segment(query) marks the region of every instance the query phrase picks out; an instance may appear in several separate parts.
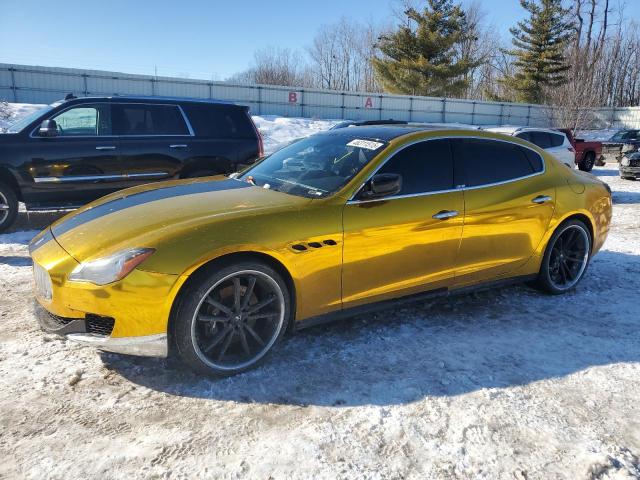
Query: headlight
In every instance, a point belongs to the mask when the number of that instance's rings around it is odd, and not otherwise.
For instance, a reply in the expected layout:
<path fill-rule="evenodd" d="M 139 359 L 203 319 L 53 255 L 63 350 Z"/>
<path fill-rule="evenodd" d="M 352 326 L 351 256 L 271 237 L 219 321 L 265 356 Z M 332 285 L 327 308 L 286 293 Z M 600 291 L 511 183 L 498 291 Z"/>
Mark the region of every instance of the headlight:
<path fill-rule="evenodd" d="M 87 282 L 99 285 L 105 285 L 120 280 L 125 277 L 135 268 L 156 251 L 150 248 L 137 248 L 123 251 L 110 256 L 82 263 L 75 268 L 69 276 L 69 281 Z"/>
<path fill-rule="evenodd" d="M 625 155 L 621 161 L 621 165 L 624 166 L 629 166 L 630 162 L 630 161 L 629 157 L 626 156 Z"/>

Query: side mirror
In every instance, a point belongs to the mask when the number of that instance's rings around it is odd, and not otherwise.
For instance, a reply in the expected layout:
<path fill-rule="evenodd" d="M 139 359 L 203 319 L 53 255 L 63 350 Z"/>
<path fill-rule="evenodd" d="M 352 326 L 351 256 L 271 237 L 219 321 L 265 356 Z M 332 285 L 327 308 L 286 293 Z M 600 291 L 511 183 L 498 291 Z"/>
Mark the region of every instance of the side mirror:
<path fill-rule="evenodd" d="M 41 124 L 38 131 L 38 135 L 42 137 L 54 137 L 58 135 L 58 129 L 57 124 L 55 120 L 44 120 Z"/>
<path fill-rule="evenodd" d="M 380 174 L 374 175 L 358 194 L 358 199 L 364 200 L 380 198 L 394 195 L 400 192 L 402 188 L 402 176 L 398 174 L 390 174 Z"/>

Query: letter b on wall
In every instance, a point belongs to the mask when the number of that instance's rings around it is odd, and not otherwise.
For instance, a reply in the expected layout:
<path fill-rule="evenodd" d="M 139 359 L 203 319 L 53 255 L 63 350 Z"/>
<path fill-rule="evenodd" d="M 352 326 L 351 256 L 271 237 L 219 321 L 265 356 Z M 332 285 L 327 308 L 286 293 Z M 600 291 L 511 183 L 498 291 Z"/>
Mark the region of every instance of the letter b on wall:
<path fill-rule="evenodd" d="M 298 97 L 297 92 L 291 91 L 288 94 L 288 99 L 289 103 L 297 103 L 298 101 Z"/>

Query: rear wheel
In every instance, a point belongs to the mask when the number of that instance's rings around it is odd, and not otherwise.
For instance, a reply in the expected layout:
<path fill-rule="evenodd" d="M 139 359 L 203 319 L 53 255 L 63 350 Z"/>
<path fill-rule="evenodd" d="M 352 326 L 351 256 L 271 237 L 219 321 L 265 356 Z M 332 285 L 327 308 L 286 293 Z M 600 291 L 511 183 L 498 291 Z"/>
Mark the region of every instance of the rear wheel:
<path fill-rule="evenodd" d="M 578 164 L 578 168 L 582 171 L 590 172 L 593 168 L 595 164 L 595 153 L 593 152 L 587 152 L 584 157 L 582 161 Z"/>
<path fill-rule="evenodd" d="M 239 373 L 255 367 L 262 362 L 268 353 L 285 332 L 290 317 L 290 299 L 286 284 L 278 273 L 266 264 L 254 262 L 241 262 L 200 276 L 189 286 L 182 296 L 173 320 L 175 344 L 182 360 L 198 372 L 216 376 L 227 376 Z"/>
<path fill-rule="evenodd" d="M 0 232 L 4 231 L 12 225 L 17 217 L 18 209 L 18 200 L 14 191 L 10 186 L 3 182 L 0 182 Z"/>
<path fill-rule="evenodd" d="M 591 246 L 591 236 L 585 224 L 578 220 L 570 220 L 559 227 L 552 236 L 546 249 L 539 274 L 534 286 L 551 294 L 562 294 L 576 286 L 585 273 L 590 258 Z"/>

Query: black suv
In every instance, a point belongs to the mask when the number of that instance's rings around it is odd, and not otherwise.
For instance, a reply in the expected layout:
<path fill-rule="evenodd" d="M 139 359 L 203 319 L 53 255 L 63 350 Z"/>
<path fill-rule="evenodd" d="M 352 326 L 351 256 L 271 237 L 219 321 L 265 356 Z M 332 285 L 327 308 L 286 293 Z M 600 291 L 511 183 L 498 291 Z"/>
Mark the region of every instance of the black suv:
<path fill-rule="evenodd" d="M 24 202 L 28 210 L 68 209 L 77 207 L 111 192 L 139 184 L 162 180 L 206 176 L 233 172 L 262 156 L 262 140 L 248 112 L 247 107 L 216 101 L 150 97 L 97 97 L 77 98 L 68 96 L 66 100 L 51 105 L 11 125 L 5 134 L 0 134 L 0 231 L 9 227 L 17 217 L 18 201 Z"/>

